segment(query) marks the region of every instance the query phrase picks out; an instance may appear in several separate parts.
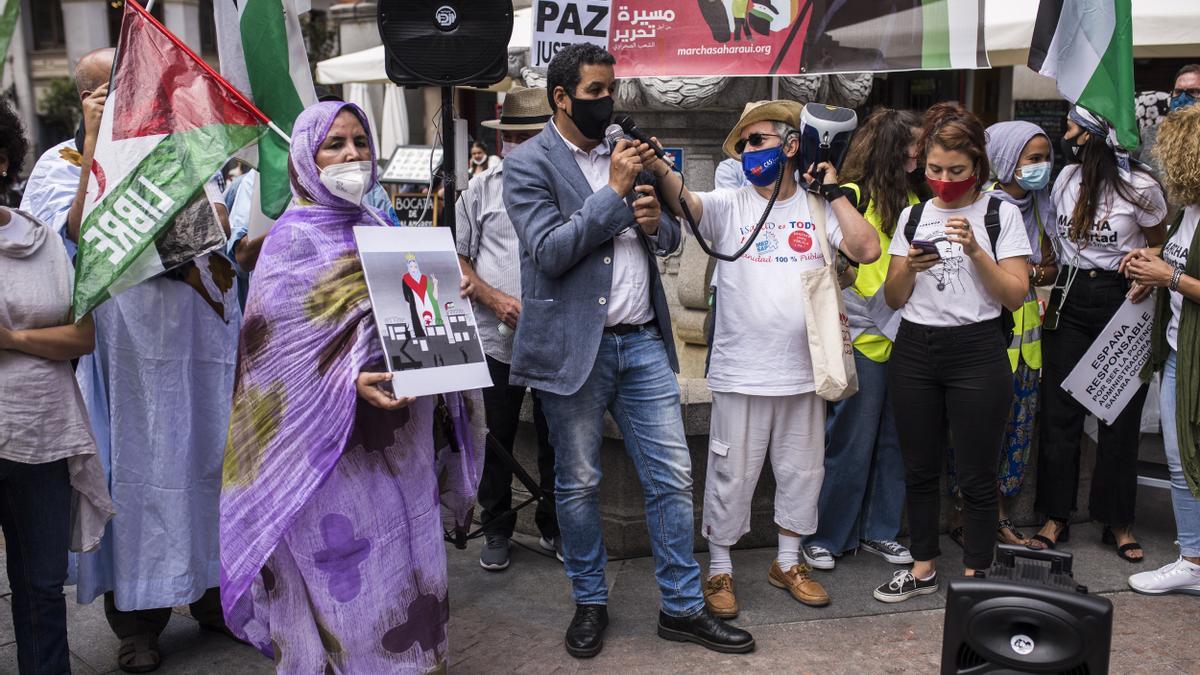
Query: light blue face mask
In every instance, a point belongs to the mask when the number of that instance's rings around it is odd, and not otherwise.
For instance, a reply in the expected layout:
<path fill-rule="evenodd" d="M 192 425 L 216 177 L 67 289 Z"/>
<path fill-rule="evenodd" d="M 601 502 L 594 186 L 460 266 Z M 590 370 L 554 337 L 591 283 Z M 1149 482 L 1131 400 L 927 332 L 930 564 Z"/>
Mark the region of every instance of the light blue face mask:
<path fill-rule="evenodd" d="M 1043 162 L 1035 164 L 1026 165 L 1019 168 L 1020 174 L 1014 174 L 1014 178 L 1020 187 L 1028 191 L 1037 191 L 1042 189 L 1049 185 L 1052 166 L 1050 162 Z"/>

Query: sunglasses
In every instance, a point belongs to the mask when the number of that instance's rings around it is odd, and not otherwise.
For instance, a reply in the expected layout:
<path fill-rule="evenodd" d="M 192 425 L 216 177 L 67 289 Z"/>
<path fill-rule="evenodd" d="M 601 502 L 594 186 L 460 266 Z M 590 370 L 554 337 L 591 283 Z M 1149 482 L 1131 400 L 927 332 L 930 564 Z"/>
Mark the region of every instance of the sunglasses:
<path fill-rule="evenodd" d="M 781 138 L 779 134 L 765 133 L 756 133 L 751 134 L 745 139 L 741 139 L 736 142 L 734 147 L 738 154 L 742 154 L 746 147 L 757 147 L 761 146 L 767 137 Z"/>

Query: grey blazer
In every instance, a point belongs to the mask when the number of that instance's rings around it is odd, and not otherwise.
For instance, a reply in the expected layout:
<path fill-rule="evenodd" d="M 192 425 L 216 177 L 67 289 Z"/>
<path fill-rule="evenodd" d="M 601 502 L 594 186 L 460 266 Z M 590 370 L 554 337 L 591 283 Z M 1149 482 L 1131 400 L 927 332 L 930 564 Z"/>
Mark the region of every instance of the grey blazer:
<path fill-rule="evenodd" d="M 607 300 L 612 284 L 613 238 L 628 225 L 636 228 L 630 206 L 607 186 L 594 193 L 566 144 L 549 124 L 537 136 L 523 143 L 504 160 L 504 202 L 521 244 L 521 314 L 516 329 L 509 382 L 561 395 L 571 395 L 580 389 L 593 368 L 607 316 Z M 678 371 L 668 307 L 653 255 L 666 255 L 680 246 L 680 224 L 664 208 L 657 237 L 651 238 L 636 230 L 650 255 L 645 257 L 650 268 L 650 300 L 672 370 Z"/>

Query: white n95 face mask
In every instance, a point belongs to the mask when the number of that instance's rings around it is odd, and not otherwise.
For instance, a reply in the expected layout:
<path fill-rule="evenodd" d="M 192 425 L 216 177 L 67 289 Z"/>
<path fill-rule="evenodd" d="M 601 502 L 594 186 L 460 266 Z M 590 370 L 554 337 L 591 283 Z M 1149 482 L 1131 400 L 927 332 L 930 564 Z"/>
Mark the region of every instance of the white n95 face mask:
<path fill-rule="evenodd" d="M 367 191 L 373 168 L 371 160 L 330 165 L 320 171 L 319 180 L 334 195 L 356 206 L 360 206 L 363 198 Z"/>

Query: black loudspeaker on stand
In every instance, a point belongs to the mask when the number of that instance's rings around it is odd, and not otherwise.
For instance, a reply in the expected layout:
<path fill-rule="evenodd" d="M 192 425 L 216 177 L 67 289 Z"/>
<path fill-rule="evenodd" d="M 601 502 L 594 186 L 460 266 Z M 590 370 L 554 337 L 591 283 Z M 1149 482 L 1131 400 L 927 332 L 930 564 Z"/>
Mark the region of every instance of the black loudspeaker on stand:
<path fill-rule="evenodd" d="M 400 86 L 442 86 L 443 185 L 448 196 L 443 222 L 453 230 L 455 225 L 454 199 L 456 194 L 452 86 L 486 87 L 503 80 L 507 73 L 507 46 L 512 34 L 513 14 L 511 0 L 379 0 L 377 16 L 379 29 L 386 56 L 385 69 L 390 80 Z"/>
<path fill-rule="evenodd" d="M 1114 608 L 1109 600 L 1091 595 L 1071 577 L 1072 555 L 1052 550 L 1035 551 L 1022 546 L 1000 545 L 996 562 L 983 578 L 956 578 L 949 582 L 944 625 L 941 673 L 1067 673 L 1081 675 L 1107 673 Z"/>

